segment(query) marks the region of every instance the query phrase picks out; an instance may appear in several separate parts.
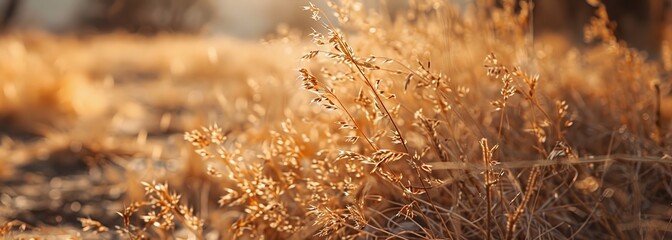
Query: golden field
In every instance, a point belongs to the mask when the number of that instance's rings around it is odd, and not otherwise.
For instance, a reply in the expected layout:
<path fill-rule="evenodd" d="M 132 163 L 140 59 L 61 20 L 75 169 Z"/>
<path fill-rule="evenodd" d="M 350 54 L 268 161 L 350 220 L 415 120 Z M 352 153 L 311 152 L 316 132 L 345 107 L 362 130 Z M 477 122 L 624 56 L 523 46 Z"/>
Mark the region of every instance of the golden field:
<path fill-rule="evenodd" d="M 614 27 L 602 2 L 590 1 L 596 12 L 584 32 L 588 46 L 555 35 L 537 36 L 531 32 L 532 19 L 528 2 L 502 1 L 501 5 L 478 0 L 478 5 L 457 8 L 443 1 L 410 1 L 407 9 L 393 16 L 380 8 L 368 9 L 361 2 L 342 0 L 328 12 L 308 3 L 304 20 L 318 25 L 312 33 L 282 28 L 261 42 L 222 37 L 164 34 L 149 37 L 118 33 L 81 37 L 21 31 L 0 36 L 0 167 L 0 236 L 12 239 L 341 239 L 666 239 L 672 237 L 672 152 L 670 80 L 672 57 L 669 44 L 664 40 L 659 54 L 645 54 L 615 37 Z"/>

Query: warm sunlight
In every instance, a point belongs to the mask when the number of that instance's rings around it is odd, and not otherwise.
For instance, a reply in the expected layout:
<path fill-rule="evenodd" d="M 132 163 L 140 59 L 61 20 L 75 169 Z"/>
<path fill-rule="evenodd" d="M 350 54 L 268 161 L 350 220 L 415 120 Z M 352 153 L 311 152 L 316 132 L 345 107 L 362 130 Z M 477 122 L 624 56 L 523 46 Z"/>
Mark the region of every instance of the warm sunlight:
<path fill-rule="evenodd" d="M 672 48 L 671 2 L 660 0 L 547 1 L 535 0 L 342 0 L 338 1 L 268 0 L 0 0 L 0 162 L 0 239 L 643 239 L 672 239 Z"/>

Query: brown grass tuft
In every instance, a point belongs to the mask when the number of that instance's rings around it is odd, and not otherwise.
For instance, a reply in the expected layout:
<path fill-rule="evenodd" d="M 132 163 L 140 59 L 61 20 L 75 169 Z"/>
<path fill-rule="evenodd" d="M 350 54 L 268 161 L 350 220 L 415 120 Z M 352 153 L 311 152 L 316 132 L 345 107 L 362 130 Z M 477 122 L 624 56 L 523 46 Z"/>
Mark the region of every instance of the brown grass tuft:
<path fill-rule="evenodd" d="M 664 46 L 661 61 L 651 60 L 615 37 L 614 26 L 601 1 L 590 1 L 597 12 L 585 29 L 586 39 L 595 43 L 583 49 L 532 35 L 531 3 L 524 1 L 478 1 L 466 8 L 431 0 L 409 1 L 407 8 L 395 13 L 373 8 L 361 1 L 343 0 L 327 4 L 329 12 L 310 2 L 304 9 L 322 28 L 313 29 L 304 40 L 268 41 L 269 45 L 248 47 L 241 50 L 211 47 L 212 42 L 192 44 L 209 48 L 193 49 L 183 42 L 184 55 L 152 49 L 154 56 L 105 67 L 68 76 L 55 74 L 55 78 L 74 79 L 72 85 L 48 84 L 48 89 L 60 87 L 65 94 L 48 97 L 47 103 L 56 98 L 58 104 L 45 107 L 69 113 L 70 121 L 109 126 L 109 130 L 96 132 L 99 139 L 80 132 L 79 145 L 64 140 L 62 144 L 93 162 L 80 173 L 99 177 L 98 187 L 116 189 L 96 196 L 115 204 L 116 220 L 103 220 L 97 216 L 77 216 L 83 230 L 135 239 L 183 238 L 200 239 L 309 239 L 313 238 L 348 239 L 541 239 L 666 238 L 672 216 L 672 169 L 670 165 L 672 136 L 669 132 L 670 46 Z M 146 89 L 157 89 L 126 100 L 119 110 L 106 100 L 90 103 L 103 110 L 88 115 L 77 98 L 67 98 L 82 86 L 96 85 L 95 74 L 143 63 L 139 70 L 162 73 L 145 83 Z M 26 92 L 24 85 L 0 96 L 0 106 L 7 106 L 9 116 L 22 107 L 13 91 Z M 14 206 L 31 206 L 36 200 L 2 194 L 0 202 Z M 17 50 L 24 61 L 34 61 L 50 72 L 57 72 L 39 55 Z M 9 235 L 21 222 L 6 222 L 0 233 Z M 27 103 L 42 105 L 40 89 Z M 15 144 L 4 139 L 2 153 L 7 155 Z M 117 74 L 110 85 L 122 84 L 124 74 Z M 58 191 L 50 201 L 61 207 Z M 26 112 L 17 119 L 29 119 L 34 113 Z M 6 81 L 3 86 L 20 86 L 19 82 Z M 49 182 L 59 187 L 63 179 Z M 63 136 L 76 131 L 67 127 Z M 132 91 L 127 86 L 114 92 Z"/>

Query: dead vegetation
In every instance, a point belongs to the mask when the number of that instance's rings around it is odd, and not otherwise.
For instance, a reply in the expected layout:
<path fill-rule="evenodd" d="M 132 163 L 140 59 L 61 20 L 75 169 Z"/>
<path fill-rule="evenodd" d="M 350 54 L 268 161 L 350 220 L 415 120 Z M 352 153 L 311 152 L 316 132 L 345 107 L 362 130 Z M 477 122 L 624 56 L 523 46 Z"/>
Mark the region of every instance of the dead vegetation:
<path fill-rule="evenodd" d="M 3 166 L 3 236 L 23 236 L 22 230 L 46 224 L 76 224 L 88 233 L 74 232 L 72 236 L 122 237 L 131 239 L 178 238 L 205 239 L 304 239 L 308 238 L 421 239 L 666 239 L 672 226 L 672 186 L 668 101 L 670 66 L 669 46 L 663 45 L 662 62 L 651 60 L 617 39 L 605 7 L 595 0 L 596 14 L 585 30 L 586 39 L 596 44 L 583 50 L 552 41 L 535 40 L 530 33 L 530 5 L 524 1 L 476 1 L 476 7 L 462 11 L 442 1 L 411 1 L 409 9 L 393 18 L 381 11 L 367 9 L 358 1 L 343 0 L 330 5 L 335 15 L 327 14 L 313 4 L 306 5 L 307 14 L 324 27 L 310 33 L 312 44 L 292 35 L 281 36 L 261 46 L 221 39 L 210 41 L 171 36 L 154 39 L 112 36 L 88 40 L 66 40 L 57 46 L 30 36 L 7 37 L 2 40 L 4 64 L 0 105 L 9 134 L 2 141 L 2 157 L 13 160 Z M 46 206 L 46 212 L 61 219 L 52 223 L 35 217 Z M 42 172 L 25 166 L 52 164 Z M 99 189 L 82 196 L 76 189 Z M 97 63 L 89 57 L 94 50 Z"/>

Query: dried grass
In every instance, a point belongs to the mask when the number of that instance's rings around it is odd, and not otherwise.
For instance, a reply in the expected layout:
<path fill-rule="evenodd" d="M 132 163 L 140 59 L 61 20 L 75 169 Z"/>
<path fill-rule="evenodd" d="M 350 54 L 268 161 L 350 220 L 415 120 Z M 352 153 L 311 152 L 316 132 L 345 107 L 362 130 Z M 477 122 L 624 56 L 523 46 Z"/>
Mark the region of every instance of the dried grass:
<path fill-rule="evenodd" d="M 478 8 L 461 11 L 441 1 L 411 1 L 408 10 L 391 17 L 384 12 L 366 9 L 361 2 L 344 0 L 328 4 L 336 15 L 327 14 L 311 3 L 305 8 L 322 27 L 311 32 L 312 44 L 287 38 L 270 41 L 271 47 L 250 54 L 252 59 L 241 61 L 243 70 L 200 67 L 178 58 L 184 65 L 138 59 L 136 63 L 169 72 L 176 84 L 196 76 L 222 77 L 237 71 L 250 72 L 233 77 L 240 80 L 203 97 L 202 104 L 215 103 L 217 110 L 203 106 L 199 109 L 217 112 L 214 118 L 195 120 L 176 129 L 187 132 L 182 137 L 188 144 L 169 142 L 173 148 L 195 150 L 172 152 L 158 141 L 159 156 L 177 156 L 173 170 L 153 166 L 169 160 L 154 161 L 154 151 L 145 152 L 143 168 L 122 162 L 128 176 L 145 173 L 126 183 L 136 188 L 143 181 L 145 189 L 127 188 L 125 207 L 118 209 L 122 222 L 116 224 L 121 236 L 133 239 L 188 237 L 192 238 L 293 239 L 319 238 L 412 239 L 541 239 L 666 238 L 672 213 L 669 118 L 665 94 L 670 91 L 665 53 L 661 63 L 646 60 L 642 54 L 616 39 L 604 6 L 593 0 L 598 12 L 586 30 L 587 40 L 597 40 L 593 48 L 556 50 L 556 42 L 533 41 L 530 30 L 529 7 L 526 2 L 504 1 L 497 6 L 490 1 L 476 1 Z M 298 48 L 308 48 L 297 73 L 286 71 L 286 59 L 268 58 L 268 50 L 297 52 Z M 149 134 L 162 131 L 140 126 L 134 136 L 138 149 L 151 148 Z M 104 225 L 88 218 L 79 218 L 84 229 L 103 232 Z M 193 105 L 175 100 L 174 105 L 187 108 Z M 234 60 L 239 52 L 231 52 Z"/>

